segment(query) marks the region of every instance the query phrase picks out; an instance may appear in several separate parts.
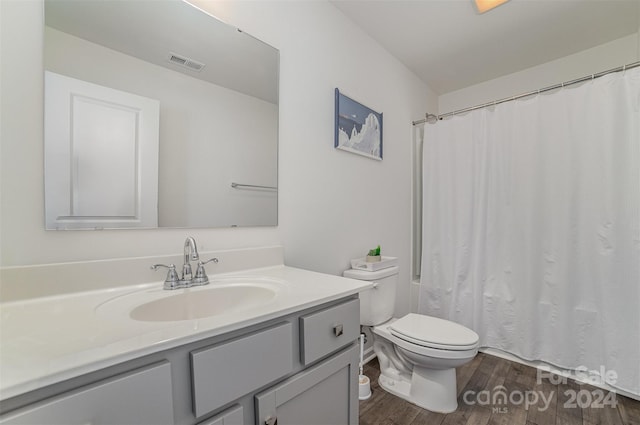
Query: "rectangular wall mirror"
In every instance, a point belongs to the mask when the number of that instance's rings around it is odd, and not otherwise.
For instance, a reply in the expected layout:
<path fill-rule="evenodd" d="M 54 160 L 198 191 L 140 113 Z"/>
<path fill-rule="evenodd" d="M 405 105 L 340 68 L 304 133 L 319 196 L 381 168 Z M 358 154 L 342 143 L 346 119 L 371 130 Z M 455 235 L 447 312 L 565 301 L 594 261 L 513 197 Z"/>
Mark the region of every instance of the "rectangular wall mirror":
<path fill-rule="evenodd" d="M 47 229 L 153 228 L 157 227 L 200 228 L 277 225 L 277 183 L 279 51 L 274 48 L 180 0 L 141 1 L 135 0 L 111 1 L 45 0 L 44 56 L 45 80 L 45 211 Z"/>

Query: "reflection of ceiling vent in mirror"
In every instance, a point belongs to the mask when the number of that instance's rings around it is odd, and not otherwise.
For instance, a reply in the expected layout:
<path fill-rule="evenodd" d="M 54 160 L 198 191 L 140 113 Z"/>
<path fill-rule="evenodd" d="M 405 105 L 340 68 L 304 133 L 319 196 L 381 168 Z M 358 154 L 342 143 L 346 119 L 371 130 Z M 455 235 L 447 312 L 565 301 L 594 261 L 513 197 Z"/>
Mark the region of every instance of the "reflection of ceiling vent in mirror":
<path fill-rule="evenodd" d="M 205 66 L 205 64 L 199 62 L 189 58 L 170 52 L 168 57 L 168 61 L 172 63 L 198 72 L 202 70 Z"/>

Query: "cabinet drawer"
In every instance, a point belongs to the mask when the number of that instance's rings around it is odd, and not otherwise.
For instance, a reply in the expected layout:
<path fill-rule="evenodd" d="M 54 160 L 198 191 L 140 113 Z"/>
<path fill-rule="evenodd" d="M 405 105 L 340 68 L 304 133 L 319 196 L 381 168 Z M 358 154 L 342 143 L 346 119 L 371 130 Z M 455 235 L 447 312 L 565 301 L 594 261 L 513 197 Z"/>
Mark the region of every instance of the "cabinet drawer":
<path fill-rule="evenodd" d="M 301 360 L 305 366 L 343 347 L 358 338 L 360 332 L 359 317 L 359 299 L 355 299 L 300 318 L 301 348 Z"/>
<path fill-rule="evenodd" d="M 95 425 L 130 424 L 166 424 L 174 422 L 171 371 L 170 362 L 163 362 L 155 365 L 89 385 L 28 407 L 0 419 L 0 424 L 30 424 L 71 425 L 91 423 Z"/>
<path fill-rule="evenodd" d="M 293 356 L 292 327 L 291 323 L 284 323 L 275 327 L 218 345 L 191 352 L 191 356 L 194 415 L 199 417 L 279 378 L 291 372 L 293 368 Z"/>

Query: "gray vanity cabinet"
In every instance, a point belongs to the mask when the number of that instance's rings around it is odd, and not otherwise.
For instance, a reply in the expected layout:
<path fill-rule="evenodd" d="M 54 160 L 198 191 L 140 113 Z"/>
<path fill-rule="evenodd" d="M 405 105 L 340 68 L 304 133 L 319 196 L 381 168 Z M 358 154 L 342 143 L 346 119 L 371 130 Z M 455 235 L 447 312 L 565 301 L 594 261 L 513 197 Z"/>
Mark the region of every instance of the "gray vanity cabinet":
<path fill-rule="evenodd" d="M 354 346 L 315 366 L 310 368 L 256 396 L 256 425 L 342 425 L 358 423 L 358 385 L 357 381 L 358 373 L 358 346 Z"/>
<path fill-rule="evenodd" d="M 140 357 L 83 375 L 0 402 L 0 424 L 51 424 L 78 425 L 82 424 L 229 425 L 356 425 L 358 421 L 358 372 L 359 300 L 352 296 L 287 314 L 264 322 Z"/>

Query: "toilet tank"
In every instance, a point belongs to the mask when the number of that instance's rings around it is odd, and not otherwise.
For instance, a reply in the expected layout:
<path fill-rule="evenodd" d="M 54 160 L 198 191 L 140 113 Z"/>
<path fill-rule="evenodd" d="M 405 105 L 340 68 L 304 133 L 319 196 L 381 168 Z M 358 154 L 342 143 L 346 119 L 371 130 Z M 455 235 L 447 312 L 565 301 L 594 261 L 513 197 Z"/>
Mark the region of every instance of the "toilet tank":
<path fill-rule="evenodd" d="M 398 267 L 394 266 L 376 271 L 371 271 L 351 269 L 347 270 L 343 273 L 344 277 L 361 280 L 370 281 L 374 283 L 374 287 L 359 294 L 360 298 L 360 325 L 373 326 L 381 324 L 392 318 L 394 310 L 398 275 Z"/>

